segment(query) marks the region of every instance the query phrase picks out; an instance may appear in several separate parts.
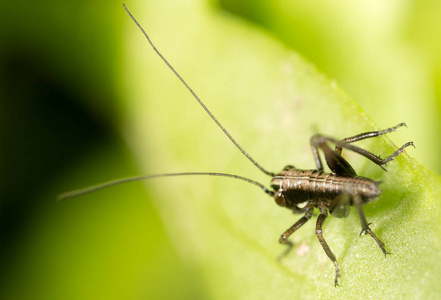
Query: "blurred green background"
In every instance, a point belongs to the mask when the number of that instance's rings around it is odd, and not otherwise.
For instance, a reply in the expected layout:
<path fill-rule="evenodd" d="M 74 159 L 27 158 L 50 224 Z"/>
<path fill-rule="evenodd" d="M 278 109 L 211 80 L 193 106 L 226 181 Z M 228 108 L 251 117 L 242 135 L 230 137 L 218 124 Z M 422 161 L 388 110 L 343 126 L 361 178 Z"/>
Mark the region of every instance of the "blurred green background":
<path fill-rule="evenodd" d="M 246 219 L 268 208 L 254 209 L 254 203 L 269 205 L 260 191 L 236 193 L 244 184 L 222 180 L 219 188 L 215 179 L 179 179 L 151 182 L 147 189 L 141 183 L 125 185 L 61 203 L 54 201 L 57 193 L 120 177 L 150 173 L 194 171 L 222 171 L 251 177 L 266 183 L 268 179 L 260 174 L 234 149 L 153 53 L 118 1 L 18 1 L 5 2 L 1 8 L 0 51 L 0 115 L 2 143 L 1 158 L 0 299 L 84 299 L 211 298 L 240 297 L 238 285 L 246 292 L 254 284 L 236 281 L 256 282 L 256 269 L 234 277 L 228 285 L 216 286 L 216 280 L 223 283 L 221 273 L 202 266 L 199 257 L 211 255 L 200 244 L 215 244 L 222 251 L 222 232 L 212 233 L 212 239 L 198 239 L 195 228 L 202 225 L 179 215 L 189 211 L 202 215 L 207 214 L 192 197 L 208 199 L 218 190 L 226 195 L 220 201 L 244 201 L 242 213 L 220 211 L 213 221 L 223 224 L 226 231 L 235 232 L 234 220 L 249 227 L 258 221 Z M 432 172 L 441 173 L 440 145 L 441 61 L 440 55 L 441 3 L 436 1 L 231 1 L 176 1 L 127 1 L 126 3 L 172 64 L 177 68 L 225 126 L 256 160 L 274 171 L 289 163 L 306 169 L 314 167 L 307 138 L 318 131 L 340 138 L 374 128 L 374 124 L 383 129 L 405 121 L 409 127 L 390 137 L 398 145 L 412 139 L 417 147 L 407 152 Z M 312 74 L 310 79 L 344 90 L 369 117 L 355 109 L 353 116 L 338 105 L 330 109 L 307 109 L 293 122 L 283 111 L 302 110 L 308 98 L 290 98 L 289 93 L 302 83 L 301 74 Z M 277 237 L 294 220 L 291 215 L 275 207 L 274 212 L 287 215 L 283 226 L 259 232 L 273 244 L 265 253 L 276 267 Z M 298 74 L 282 61 L 292 58 L 304 69 Z M 281 272 L 260 297 L 273 296 Z M 335 225 L 359 228 L 355 217 Z M 245 242 L 252 249 L 263 247 L 251 238 Z M 267 94 L 265 88 L 273 79 L 277 88 Z M 309 258 L 324 257 L 317 246 Z M 247 253 L 237 252 L 236 259 L 247 261 Z M 323 266 L 330 276 L 332 272 L 325 256 Z M 329 277 L 318 281 L 333 288 Z M 377 169 L 366 169 L 367 174 L 379 174 Z M 362 160 L 355 164 L 363 169 L 368 168 Z M 314 239 L 311 226 L 304 233 Z M 289 83 L 277 85 L 279 76 Z M 236 262 L 225 262 L 225 271 Z M 161 203 L 162 196 L 174 200 Z M 242 239 L 247 235 L 234 233 Z"/>

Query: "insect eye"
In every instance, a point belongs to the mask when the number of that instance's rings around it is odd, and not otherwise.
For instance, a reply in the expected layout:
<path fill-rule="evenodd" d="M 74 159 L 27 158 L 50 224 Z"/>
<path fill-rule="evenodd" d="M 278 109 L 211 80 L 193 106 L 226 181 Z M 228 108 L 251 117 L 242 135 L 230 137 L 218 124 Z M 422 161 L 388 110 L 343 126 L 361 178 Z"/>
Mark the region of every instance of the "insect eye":
<path fill-rule="evenodd" d="M 275 193 L 274 197 L 275 201 L 279 206 L 284 207 L 286 206 L 286 202 L 284 194 L 282 191 L 279 191 Z"/>

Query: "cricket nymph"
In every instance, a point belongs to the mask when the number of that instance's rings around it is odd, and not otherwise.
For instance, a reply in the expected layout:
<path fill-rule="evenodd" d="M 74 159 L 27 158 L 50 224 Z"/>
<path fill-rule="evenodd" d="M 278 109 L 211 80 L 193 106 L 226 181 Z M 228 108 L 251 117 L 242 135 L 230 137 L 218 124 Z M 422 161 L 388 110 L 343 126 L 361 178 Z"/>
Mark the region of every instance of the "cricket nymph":
<path fill-rule="evenodd" d="M 317 168 L 313 170 L 301 170 L 289 165 L 276 174 L 264 168 L 246 152 L 217 119 L 182 77 L 156 48 L 147 34 L 123 3 L 126 11 L 144 35 L 148 42 L 156 53 L 193 96 L 194 98 L 217 125 L 243 155 L 263 173 L 272 177 L 271 188 L 251 179 L 237 175 L 217 172 L 199 172 L 167 173 L 123 178 L 61 194 L 57 198 L 61 200 L 76 197 L 112 186 L 128 182 L 164 177 L 177 176 L 219 176 L 237 179 L 253 184 L 275 199 L 278 205 L 290 209 L 295 213 L 304 213 L 302 217 L 281 235 L 279 242 L 290 246 L 289 250 L 293 244 L 287 238 L 309 220 L 313 215 L 314 207 L 320 211 L 316 223 L 316 235 L 326 254 L 331 260 L 335 267 L 335 278 L 334 282 L 337 287 L 340 276 L 340 269 L 335 257 L 323 236 L 322 226 L 329 213 L 338 218 L 348 217 L 350 206 L 354 206 L 360 219 L 361 227 L 361 233 L 371 236 L 385 255 L 387 254 L 384 243 L 380 240 L 370 228 L 365 216 L 362 206 L 372 201 L 380 196 L 381 191 L 377 186 L 381 183 L 368 178 L 358 176 L 352 166 L 341 155 L 343 149 L 349 150 L 366 158 L 384 169 L 388 162 L 393 160 L 402 153 L 407 146 L 414 146 L 412 142 L 406 143 L 384 159 L 368 151 L 352 144 L 358 141 L 388 134 L 405 125 L 405 122 L 383 130 L 366 132 L 340 140 L 321 135 L 311 136 L 310 143 Z M 327 165 L 331 172 L 325 173 L 319 152 L 323 154 Z"/>
<path fill-rule="evenodd" d="M 321 205 L 329 208 L 331 201 L 341 194 L 350 194 L 355 193 L 359 195 L 363 205 L 373 201 L 381 195 L 381 191 L 378 187 L 380 182 L 371 180 L 371 179 L 359 176 L 355 177 L 350 177 L 338 176 L 334 174 L 316 170 L 305 170 L 297 169 L 292 166 L 286 166 L 282 171 L 276 174 L 271 181 L 271 186 L 274 191 L 274 198 L 277 204 L 282 207 L 293 208 L 296 213 L 302 209 L 297 206 L 306 202 L 310 205 L 317 208 Z M 349 205 L 353 206 L 353 201 L 349 201 Z"/>
<path fill-rule="evenodd" d="M 406 147 L 413 146 L 413 142 L 408 142 L 384 159 L 362 148 L 352 145 L 352 143 L 362 140 L 383 135 L 392 132 L 405 125 L 405 123 L 401 123 L 393 127 L 382 130 L 362 133 L 354 136 L 339 140 L 321 135 L 314 135 L 310 140 L 313 155 L 317 166 L 316 170 L 301 170 L 289 165 L 280 172 L 274 175 L 271 181 L 271 187 L 274 191 L 272 195 L 278 205 L 290 209 L 295 213 L 304 213 L 304 216 L 281 235 L 279 242 L 289 246 L 288 250 L 292 247 L 292 243 L 287 238 L 303 225 L 312 217 L 314 208 L 318 209 L 320 213 L 316 223 L 316 234 L 326 254 L 334 264 L 336 273 L 334 282 L 337 287 L 340 276 L 340 269 L 335 256 L 328 245 L 323 236 L 322 226 L 327 217 L 329 211 L 334 217 L 343 218 L 348 216 L 350 206 L 354 206 L 359 216 L 362 230 L 360 234 L 370 235 L 376 242 L 384 254 L 388 254 L 384 244 L 370 228 L 365 216 L 362 206 L 381 196 L 381 191 L 377 186 L 381 183 L 368 178 L 359 176 L 348 162 L 341 155 L 343 149 L 347 149 L 367 158 L 385 170 L 384 166 L 403 152 Z M 323 153 L 327 164 L 332 173 L 325 173 L 319 153 L 320 149 Z M 335 149 L 331 148 L 329 144 L 335 144 Z"/>

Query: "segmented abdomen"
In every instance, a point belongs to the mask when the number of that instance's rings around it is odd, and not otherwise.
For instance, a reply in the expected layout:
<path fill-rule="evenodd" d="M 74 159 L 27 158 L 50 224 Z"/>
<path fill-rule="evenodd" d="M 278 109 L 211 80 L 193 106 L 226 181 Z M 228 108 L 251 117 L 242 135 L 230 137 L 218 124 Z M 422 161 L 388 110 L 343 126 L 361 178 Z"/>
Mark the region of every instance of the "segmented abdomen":
<path fill-rule="evenodd" d="M 276 174 L 273 178 L 271 184 L 274 189 L 279 191 L 283 190 L 286 197 L 291 199 L 298 203 L 302 201 L 313 199 L 329 199 L 331 200 L 341 193 L 356 194 L 363 196 L 365 198 L 374 198 L 380 195 L 381 191 L 377 187 L 378 183 L 363 177 L 345 177 L 316 170 L 303 170 L 289 169 Z"/>

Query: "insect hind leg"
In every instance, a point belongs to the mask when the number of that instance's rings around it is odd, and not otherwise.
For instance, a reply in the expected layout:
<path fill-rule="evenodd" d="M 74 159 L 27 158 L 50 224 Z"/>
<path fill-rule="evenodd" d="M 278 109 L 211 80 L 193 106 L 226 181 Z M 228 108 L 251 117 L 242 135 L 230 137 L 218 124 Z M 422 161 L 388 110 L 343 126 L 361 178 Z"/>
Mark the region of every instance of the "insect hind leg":
<path fill-rule="evenodd" d="M 391 155 L 383 159 L 376 155 L 366 150 L 351 144 L 351 143 L 365 139 L 380 136 L 396 130 L 400 127 L 405 126 L 405 123 L 401 123 L 396 126 L 384 130 L 364 133 L 341 140 L 340 141 L 333 138 L 320 135 L 316 135 L 311 138 L 311 143 L 314 157 L 319 170 L 323 170 L 317 148 L 321 148 L 325 155 L 328 164 L 332 171 L 340 175 L 356 176 L 352 173 L 349 163 L 341 157 L 340 152 L 341 154 L 343 148 L 350 150 L 367 158 L 379 166 L 386 171 L 385 167 L 389 161 L 393 160 L 403 152 L 406 147 L 414 146 L 413 142 L 406 143 L 397 150 Z M 336 145 L 334 152 L 327 146 L 327 142 L 330 142 Z M 338 166 L 335 166 L 336 162 Z M 339 165 L 343 165 L 343 168 Z M 334 171 L 333 167 L 336 168 Z"/>
<path fill-rule="evenodd" d="M 382 166 L 388 164 L 386 163 L 392 160 L 403 152 L 406 147 L 410 146 L 414 146 L 413 142 L 409 142 L 405 144 L 397 150 L 391 155 L 383 159 L 361 148 L 350 145 L 347 147 L 342 145 L 345 145 L 362 140 L 369 138 L 376 137 L 387 134 L 391 132 L 397 131 L 401 127 L 406 127 L 408 126 L 404 123 L 397 124 L 399 125 L 382 130 L 362 133 L 351 137 L 346 138 L 338 142 L 335 147 L 335 152 L 341 154 L 343 148 L 346 148 L 366 157 L 378 165 L 384 170 L 387 170 Z"/>
<path fill-rule="evenodd" d="M 406 123 L 401 123 L 393 127 L 382 130 L 369 132 L 362 133 L 357 135 L 345 138 L 340 141 L 341 143 L 345 143 L 347 144 L 356 142 L 362 140 L 387 134 L 388 133 L 393 132 L 399 130 L 397 129 L 404 126 L 407 127 Z M 341 154 L 343 148 L 336 145 L 335 150 L 337 153 Z"/>
<path fill-rule="evenodd" d="M 348 162 L 338 153 L 330 148 L 327 142 L 337 143 L 337 141 L 331 138 L 320 135 L 314 135 L 310 140 L 311 147 L 316 164 L 319 171 L 323 171 L 323 166 L 317 149 L 321 149 L 325 157 L 328 167 L 336 174 L 342 176 L 353 177 L 357 176 L 356 172 Z"/>

